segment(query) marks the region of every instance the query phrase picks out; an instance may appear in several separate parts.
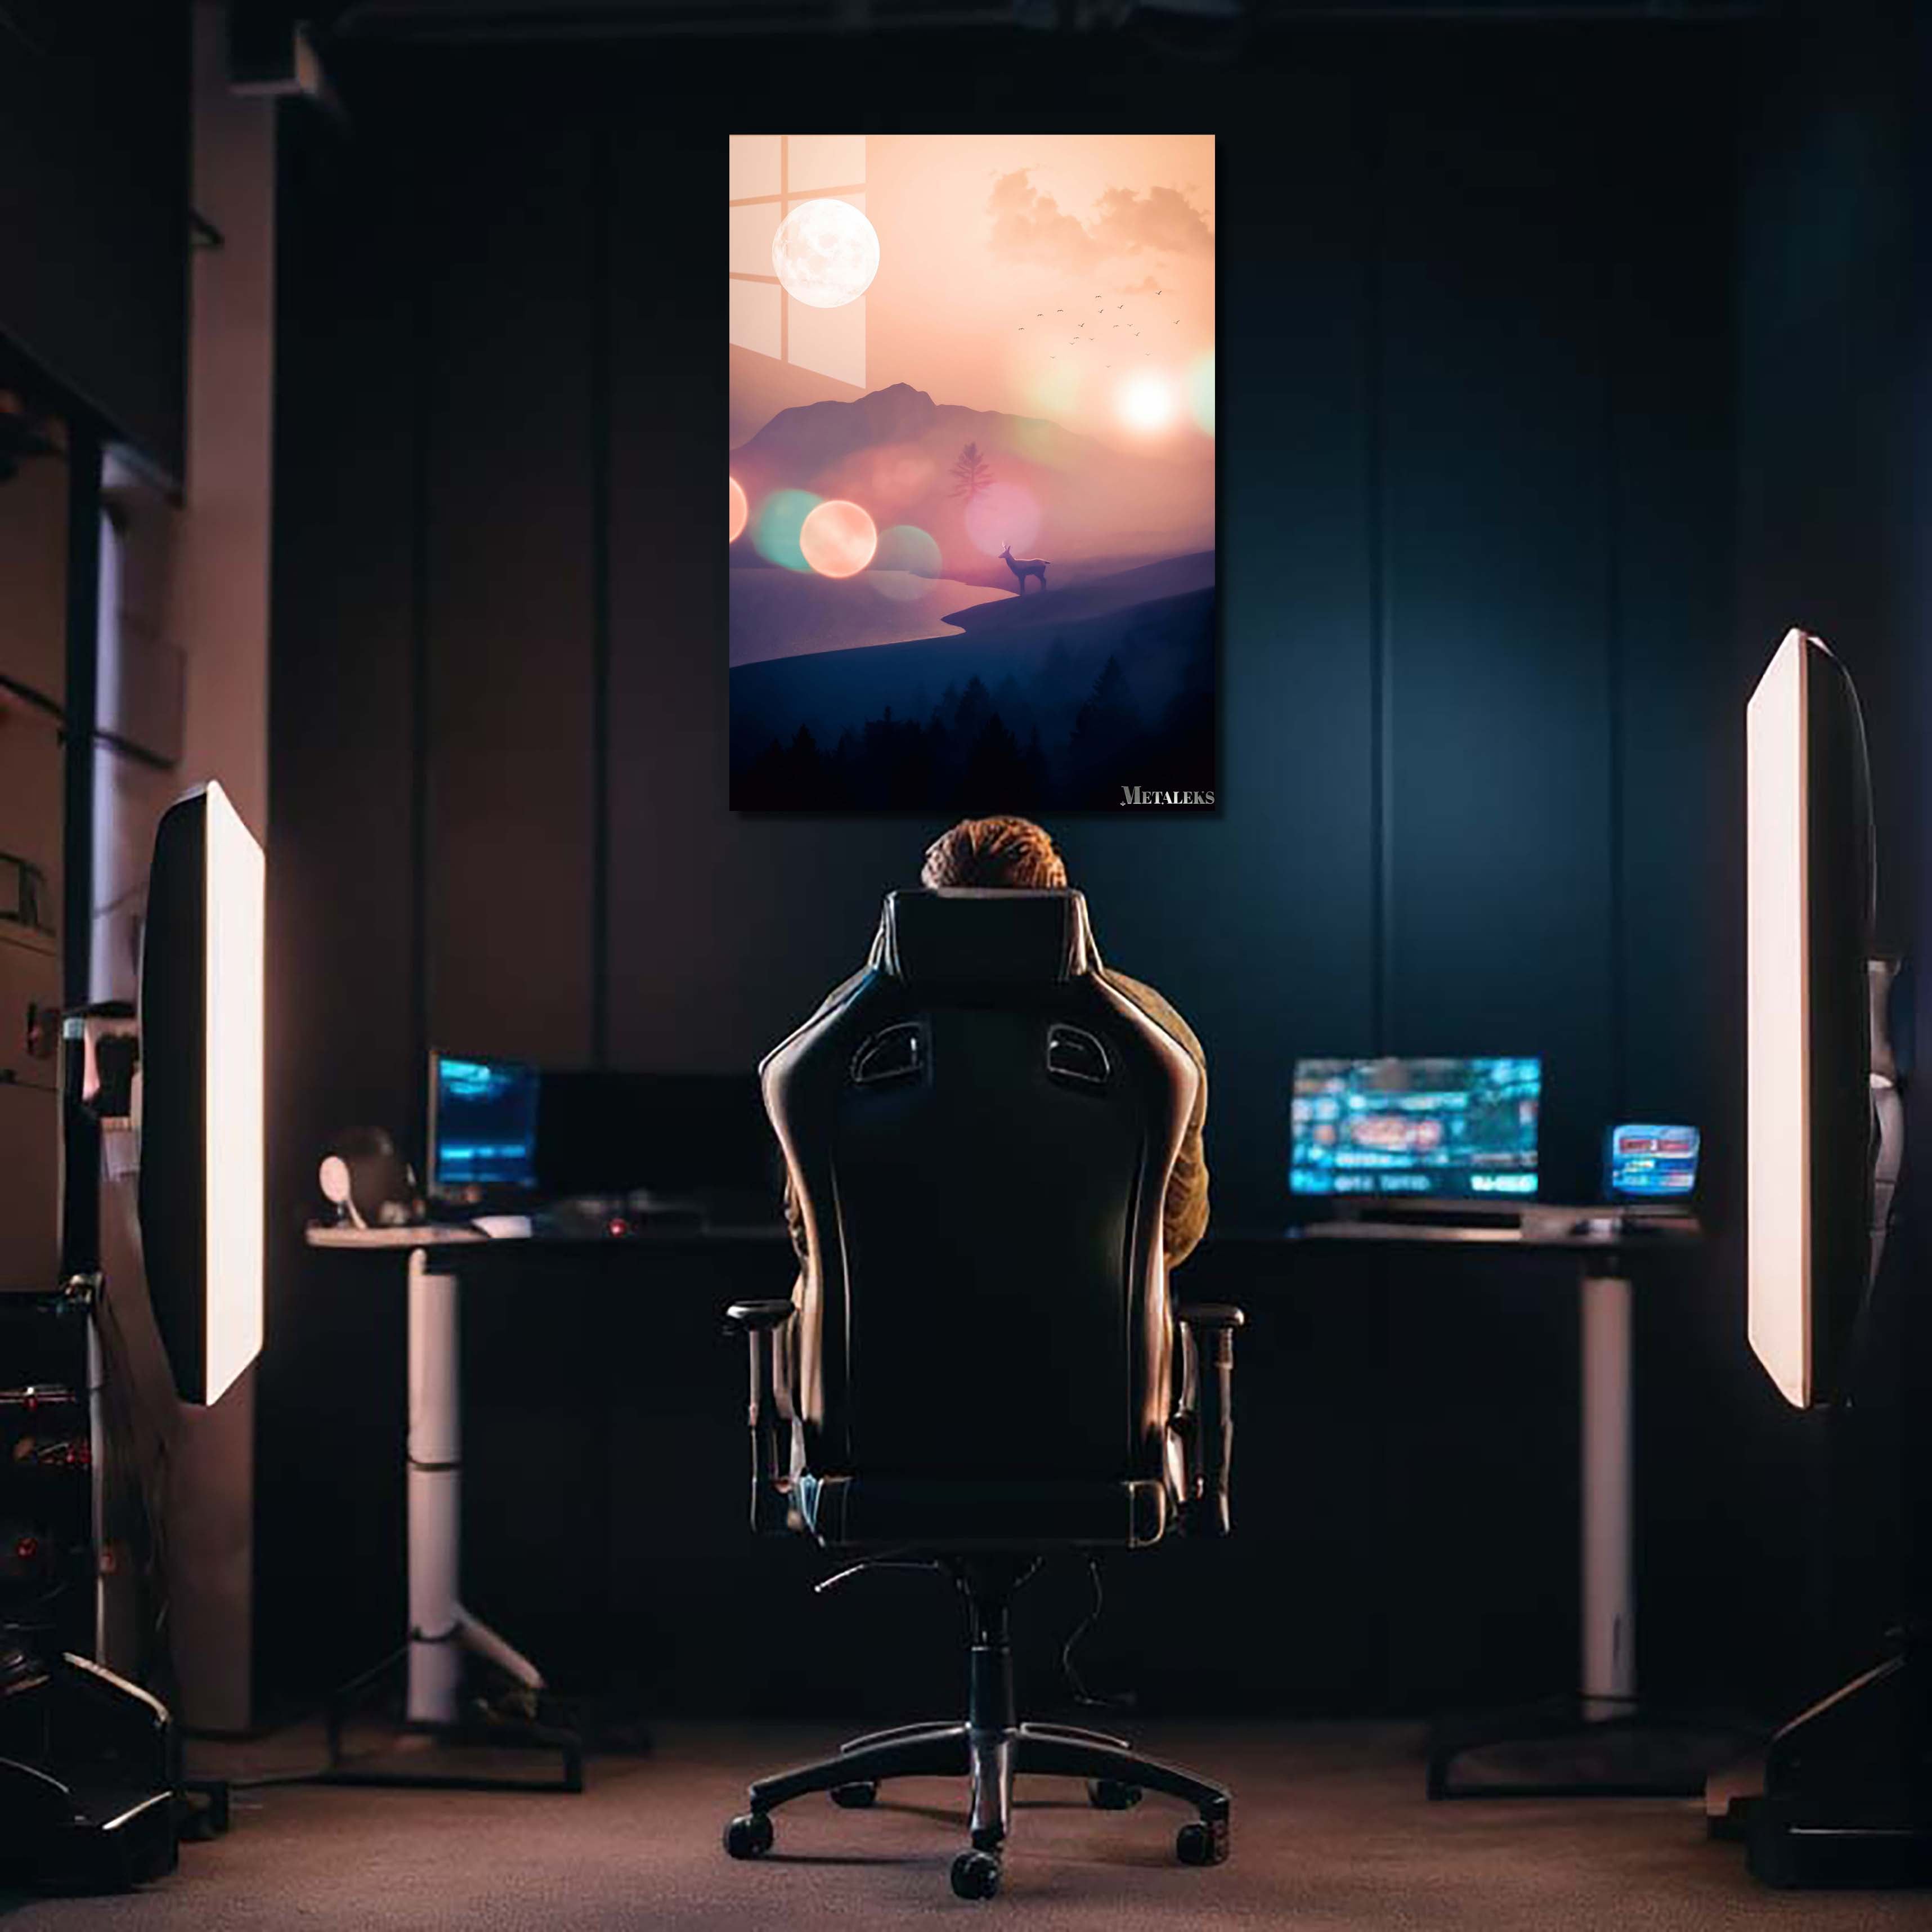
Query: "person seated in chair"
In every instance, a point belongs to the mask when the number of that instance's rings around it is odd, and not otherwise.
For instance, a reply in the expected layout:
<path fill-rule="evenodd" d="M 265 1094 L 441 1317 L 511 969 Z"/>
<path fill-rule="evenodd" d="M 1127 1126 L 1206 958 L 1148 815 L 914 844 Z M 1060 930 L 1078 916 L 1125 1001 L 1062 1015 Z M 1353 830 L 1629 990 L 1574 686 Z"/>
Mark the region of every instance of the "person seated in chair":
<path fill-rule="evenodd" d="M 1066 867 L 1048 832 L 1035 823 L 1018 817 L 999 816 L 962 820 L 927 848 L 920 880 L 927 890 L 1065 890 L 1069 884 Z M 1170 1270 L 1186 1258 L 1203 1237 L 1208 1220 L 1208 1180 L 1203 1139 L 1208 1086 L 1204 1052 L 1196 1034 L 1175 1009 L 1154 988 L 1102 964 L 1099 976 L 1177 1040 L 1194 1061 L 1201 1076 L 1190 1116 L 1168 1180 L 1163 1206 L 1163 1250 Z M 802 1266 L 808 1258 L 806 1229 L 788 1178 L 784 1205 L 793 1244 Z M 863 975 L 863 968 L 826 995 L 814 1018 L 838 1004 Z"/>

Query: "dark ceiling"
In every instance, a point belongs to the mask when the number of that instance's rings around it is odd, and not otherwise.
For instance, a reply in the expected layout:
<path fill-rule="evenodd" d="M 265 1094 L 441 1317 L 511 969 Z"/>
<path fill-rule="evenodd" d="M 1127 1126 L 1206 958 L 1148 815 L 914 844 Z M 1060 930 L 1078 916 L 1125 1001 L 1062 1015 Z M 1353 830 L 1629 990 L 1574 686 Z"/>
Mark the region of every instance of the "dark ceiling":
<path fill-rule="evenodd" d="M 670 35 L 703 37 L 997 27 L 1059 33 L 1131 32 L 1143 26 L 1211 36 L 1270 22 L 1468 20 L 1480 21 L 1616 20 L 1700 22 L 1784 11 L 1774 0 L 341 0 L 300 4 L 292 0 L 254 0 L 242 8 L 261 30 L 298 16 L 320 45 L 353 40 L 609 40 Z"/>

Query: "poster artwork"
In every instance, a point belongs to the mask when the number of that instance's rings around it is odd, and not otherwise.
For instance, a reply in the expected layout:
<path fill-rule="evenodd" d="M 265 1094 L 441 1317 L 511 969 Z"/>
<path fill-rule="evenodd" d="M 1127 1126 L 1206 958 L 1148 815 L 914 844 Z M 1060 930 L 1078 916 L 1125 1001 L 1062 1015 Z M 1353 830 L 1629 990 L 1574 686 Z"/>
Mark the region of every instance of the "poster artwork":
<path fill-rule="evenodd" d="M 729 163 L 730 803 L 740 810 L 931 812 L 1213 808 L 1217 796 L 1214 138 L 1203 135 L 770 135 L 732 136 Z"/>

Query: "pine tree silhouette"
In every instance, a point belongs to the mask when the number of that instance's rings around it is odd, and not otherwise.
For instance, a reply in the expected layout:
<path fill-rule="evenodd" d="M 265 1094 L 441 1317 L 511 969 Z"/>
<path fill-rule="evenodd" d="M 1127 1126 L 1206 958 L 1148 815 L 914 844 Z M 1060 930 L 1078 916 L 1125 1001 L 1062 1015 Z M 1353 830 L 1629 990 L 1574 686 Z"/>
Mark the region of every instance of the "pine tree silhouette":
<path fill-rule="evenodd" d="M 969 508 L 977 495 L 990 487 L 994 479 L 989 466 L 982 455 L 975 441 L 966 443 L 950 470 L 956 480 L 952 495 L 966 499 Z"/>
<path fill-rule="evenodd" d="M 1039 802 L 1030 790 L 1028 766 L 1016 739 L 996 712 L 988 718 L 974 742 L 962 777 L 958 804 L 963 808 L 982 811 L 1010 811 L 1035 805 Z"/>
<path fill-rule="evenodd" d="M 1036 726 L 1030 734 L 1023 755 L 1028 776 L 1027 794 L 1037 803 L 1044 802 L 1048 798 L 1050 779 L 1048 760 L 1042 744 L 1039 728 Z"/>
<path fill-rule="evenodd" d="M 1140 718 L 1118 656 L 1110 652 L 1089 696 L 1077 712 L 1068 747 L 1068 778 L 1081 803 L 1116 803 L 1118 788 L 1124 783 L 1142 782 L 1130 768 L 1140 734 Z"/>
<path fill-rule="evenodd" d="M 968 748 L 974 745 L 994 710 L 992 699 L 983 682 L 976 674 L 971 676 L 961 695 L 951 722 L 953 730 L 963 746 Z"/>

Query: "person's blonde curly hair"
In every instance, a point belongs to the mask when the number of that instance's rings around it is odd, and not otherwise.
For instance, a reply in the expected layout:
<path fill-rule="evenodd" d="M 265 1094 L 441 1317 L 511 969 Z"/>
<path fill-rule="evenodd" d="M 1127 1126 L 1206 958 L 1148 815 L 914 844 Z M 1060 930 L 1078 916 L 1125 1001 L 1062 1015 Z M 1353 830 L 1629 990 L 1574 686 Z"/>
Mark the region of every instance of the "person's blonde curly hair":
<path fill-rule="evenodd" d="M 964 820 L 941 836 L 926 850 L 922 869 L 922 884 L 928 889 L 967 888 L 1020 890 L 1064 890 L 1067 886 L 1067 871 L 1048 832 L 1037 824 L 1013 815 Z"/>

